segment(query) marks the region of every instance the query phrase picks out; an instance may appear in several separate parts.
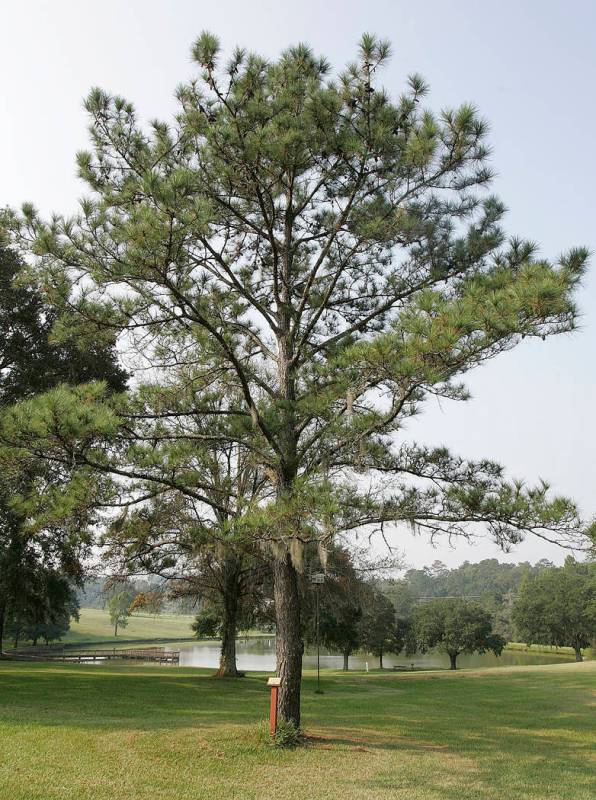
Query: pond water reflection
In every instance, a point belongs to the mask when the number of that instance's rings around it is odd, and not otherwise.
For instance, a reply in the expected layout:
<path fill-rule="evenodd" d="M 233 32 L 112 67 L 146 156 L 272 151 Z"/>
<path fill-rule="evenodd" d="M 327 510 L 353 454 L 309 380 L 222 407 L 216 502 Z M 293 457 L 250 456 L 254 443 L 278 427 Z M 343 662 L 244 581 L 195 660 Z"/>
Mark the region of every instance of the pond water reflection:
<path fill-rule="evenodd" d="M 543 653 L 520 651 L 505 651 L 499 658 L 492 654 L 474 655 L 463 655 L 458 658 L 458 667 L 488 667 L 555 663 L 563 661 L 572 661 L 573 657 L 567 654 Z M 271 672 L 275 670 L 275 637 L 240 638 L 237 643 L 237 662 L 239 670 Z M 180 649 L 180 666 L 211 667 L 216 668 L 219 661 L 219 641 L 202 641 L 194 643 L 181 642 L 171 645 L 176 649 Z M 409 656 L 388 654 L 384 656 L 384 666 L 388 668 L 399 665 L 430 669 L 448 667 L 449 661 L 446 655 L 439 653 L 428 653 Z M 367 662 L 370 669 L 378 667 L 378 659 L 371 655 L 356 654 L 350 657 L 349 664 L 351 669 L 365 670 Z M 343 665 L 343 656 L 321 650 L 321 668 L 341 669 Z M 316 668 L 316 651 L 310 648 L 306 651 L 303 664 L 306 669 Z"/>

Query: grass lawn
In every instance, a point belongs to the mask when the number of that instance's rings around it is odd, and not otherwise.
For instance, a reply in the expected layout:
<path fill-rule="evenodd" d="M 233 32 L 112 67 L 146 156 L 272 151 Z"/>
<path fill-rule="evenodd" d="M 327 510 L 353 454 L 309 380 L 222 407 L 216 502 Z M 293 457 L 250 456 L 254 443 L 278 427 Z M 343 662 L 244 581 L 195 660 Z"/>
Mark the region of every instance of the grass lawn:
<path fill-rule="evenodd" d="M 81 608 L 79 622 L 73 621 L 67 634 L 63 638 L 61 642 L 71 644 L 137 640 L 191 638 L 193 634 L 190 626 L 194 619 L 194 615 L 162 614 L 156 617 L 146 614 L 136 613 L 129 618 L 127 627 L 119 629 L 118 637 L 114 639 L 114 629 L 110 621 L 108 610 Z"/>
<path fill-rule="evenodd" d="M 311 739 L 293 752 L 270 748 L 263 723 L 269 702 L 263 675 L 234 680 L 215 680 L 204 671 L 169 667 L 51 665 L 3 662 L 0 666 L 0 800 L 106 800 L 120 797 L 129 800 L 274 800 L 507 800 L 592 800 L 596 795 L 594 783 L 596 662 L 450 672 L 345 674 L 324 672 L 324 695 L 314 695 L 314 675 L 307 674 L 304 687 L 304 726 Z"/>

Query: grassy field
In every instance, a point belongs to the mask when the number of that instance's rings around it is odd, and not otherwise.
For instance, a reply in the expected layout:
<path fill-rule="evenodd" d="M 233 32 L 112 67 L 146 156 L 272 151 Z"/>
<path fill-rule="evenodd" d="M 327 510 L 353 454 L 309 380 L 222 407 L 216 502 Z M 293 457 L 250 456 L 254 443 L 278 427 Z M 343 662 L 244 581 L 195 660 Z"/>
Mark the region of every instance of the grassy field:
<path fill-rule="evenodd" d="M 193 636 L 190 626 L 195 616 L 191 615 L 163 614 L 157 617 L 146 614 L 134 614 L 129 618 L 127 627 L 119 629 L 118 638 L 114 639 L 114 629 L 110 622 L 107 610 L 87 608 L 81 608 L 79 622 L 73 621 L 69 632 L 63 637 L 62 642 L 70 644 L 78 644 L 84 642 L 95 643 L 112 641 L 166 639 L 189 638 Z"/>
<path fill-rule="evenodd" d="M 261 721 L 267 714 L 268 696 L 263 675 L 234 680 L 216 680 L 200 670 L 161 667 L 52 665 L 0 662 L 0 800 L 110 800 L 121 796 L 133 800 L 255 800 L 479 800 L 546 800 L 591 800 L 594 796 L 595 709 L 596 663 L 411 674 L 324 674 L 324 695 L 316 695 L 313 675 L 305 676 L 303 725 L 310 736 L 306 745 L 291 752 L 272 749 Z"/>

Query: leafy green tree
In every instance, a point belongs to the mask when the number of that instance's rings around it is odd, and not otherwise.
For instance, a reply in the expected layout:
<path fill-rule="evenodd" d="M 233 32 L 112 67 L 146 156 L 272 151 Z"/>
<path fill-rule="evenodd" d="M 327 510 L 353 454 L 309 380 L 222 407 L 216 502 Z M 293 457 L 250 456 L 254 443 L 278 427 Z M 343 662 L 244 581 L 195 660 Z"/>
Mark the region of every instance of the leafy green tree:
<path fill-rule="evenodd" d="M 221 635 L 222 623 L 222 615 L 215 608 L 206 606 L 196 616 L 191 626 L 192 630 L 199 639 L 206 638 L 214 638 Z"/>
<path fill-rule="evenodd" d="M 118 363 L 113 334 L 106 330 L 88 331 L 86 336 L 73 325 L 70 329 L 61 324 L 62 305 L 51 304 L 35 283 L 24 262 L 17 252 L 4 244 L 0 240 L 0 407 L 9 405 L 63 383 L 77 384 L 94 380 L 105 380 L 112 391 L 122 391 L 126 385 L 126 374 Z"/>
<path fill-rule="evenodd" d="M 27 274 L 25 264 L 15 251 L 0 241 L 0 410 L 17 401 L 34 396 L 59 383 L 103 379 L 111 390 L 120 391 L 126 384 L 126 375 L 118 365 L 114 348 L 113 335 L 101 330 L 96 337 L 83 337 L 67 331 L 58 332 L 61 308 L 49 304 Z M 76 583 L 82 579 L 81 561 L 88 545 L 84 516 L 76 506 L 81 506 L 82 494 L 65 515 L 71 524 L 60 525 L 44 520 L 39 527 L 27 524 L 33 508 L 25 502 L 28 496 L 36 499 L 42 508 L 62 478 L 60 468 L 30 456 L 22 469 L 14 469 L 11 448 L 5 448 L 2 460 L 3 483 L 0 487 L 0 654 L 2 650 L 4 621 L 11 615 L 26 621 L 44 603 L 39 594 L 39 587 L 48 586 L 47 577 L 60 568 L 68 580 Z M 74 536 L 74 529 L 83 530 L 82 535 Z"/>
<path fill-rule="evenodd" d="M 106 561 L 117 574 L 147 574 L 161 577 L 169 597 L 178 601 L 185 599 L 206 606 L 219 615 L 219 632 L 221 639 L 220 663 L 216 675 L 220 677 L 240 676 L 236 664 L 236 639 L 239 628 L 251 626 L 262 600 L 262 587 L 267 565 L 262 553 L 251 541 L 239 540 L 235 530 L 235 524 L 243 506 L 259 496 L 262 484 L 246 456 L 241 457 L 240 451 L 231 447 L 223 448 L 213 445 L 205 455 L 205 460 L 198 460 L 196 448 L 184 457 L 184 470 L 194 469 L 197 479 L 201 473 L 207 481 L 215 477 L 218 485 L 210 496 L 214 505 L 198 504 L 179 492 L 147 490 L 152 497 L 141 494 L 142 505 L 133 511 L 126 504 L 123 516 L 116 518 L 103 541 L 108 546 Z M 226 490 L 234 493 L 227 501 L 226 510 L 220 507 Z"/>
<path fill-rule="evenodd" d="M 479 603 L 459 598 L 446 598 L 432 600 L 417 607 L 413 616 L 413 632 L 417 648 L 421 652 L 436 648 L 450 656 L 450 669 L 455 670 L 457 666 L 457 657 L 462 653 L 482 653 L 490 651 L 499 656 L 506 643 L 504 639 L 493 631 L 491 616 Z"/>
<path fill-rule="evenodd" d="M 412 626 L 412 618 L 416 602 L 415 598 L 408 585 L 404 580 L 397 580 L 380 586 L 381 591 L 390 599 L 396 613 L 395 652 L 398 653 L 404 651 L 408 654 L 415 652 L 415 645 L 413 641 L 414 636 Z"/>
<path fill-rule="evenodd" d="M 334 544 L 329 547 L 324 558 L 325 582 L 315 586 L 307 579 L 303 581 L 302 598 L 303 624 L 306 640 L 311 644 L 316 641 L 316 594 L 319 594 L 319 633 L 321 643 L 330 650 L 342 652 L 343 658 L 343 669 L 348 671 L 350 654 L 363 647 L 380 658 L 382 667 L 382 656 L 384 652 L 395 652 L 399 642 L 395 610 L 391 602 L 375 588 L 378 574 L 395 565 L 395 560 L 380 558 L 362 560 L 362 553 Z M 319 558 L 311 557 L 306 565 L 312 573 L 320 570 Z"/>
<path fill-rule="evenodd" d="M 31 633 L 33 632 L 43 639 L 46 645 L 48 645 L 55 641 L 59 641 L 68 631 L 70 627 L 70 617 L 64 615 L 53 620 L 42 624 L 36 627 L 29 635 L 32 639 Z"/>
<path fill-rule="evenodd" d="M 343 671 L 349 671 L 349 658 L 352 653 L 360 648 L 362 641 L 361 635 L 362 631 L 360 624 L 362 613 L 361 605 L 353 598 L 343 596 L 337 605 L 333 607 L 328 606 L 322 609 L 320 623 L 320 629 L 321 643 L 331 650 L 339 651 L 343 657 Z"/>
<path fill-rule="evenodd" d="M 36 561 L 25 573 L 20 593 L 8 604 L 6 616 L 6 634 L 13 637 L 15 649 L 21 639 L 30 640 L 35 646 L 40 638 L 47 643 L 61 637 L 69 630 L 71 619 L 78 619 L 79 605 L 75 586 L 66 574 L 54 569 L 42 566 Z"/>
<path fill-rule="evenodd" d="M 493 617 L 495 631 L 511 642 L 514 635 L 512 619 L 513 600 L 524 577 L 536 575 L 542 570 L 552 566 L 551 562 L 542 559 L 533 566 L 527 562 L 519 563 L 504 563 L 492 558 L 475 563 L 465 562 L 454 569 L 440 568 L 436 563 L 431 567 L 408 570 L 400 581 L 387 582 L 380 584 L 380 589 L 389 596 L 396 607 L 398 615 L 407 620 L 411 613 L 415 599 L 435 597 L 446 597 L 463 596 L 478 600 Z M 403 606 L 404 614 L 399 610 Z"/>
<path fill-rule="evenodd" d="M 316 621 L 314 603 L 314 593 L 319 592 L 319 640 L 322 645 L 332 651 L 339 651 L 343 657 L 343 670 L 349 670 L 349 656 L 362 645 L 362 630 L 361 626 L 364 584 L 355 569 L 347 550 L 337 547 L 332 550 L 328 573 L 323 584 L 316 586 L 305 585 L 304 590 L 306 596 L 303 600 L 305 628 L 305 638 L 312 643 L 316 642 Z"/>
<path fill-rule="evenodd" d="M 363 648 L 379 658 L 379 667 L 383 669 L 383 654 L 391 652 L 398 652 L 402 649 L 403 643 L 402 637 L 398 637 L 398 627 L 395 608 L 389 599 L 379 592 L 371 589 L 365 598 L 362 618 L 360 623 L 361 631 L 361 644 Z"/>
<path fill-rule="evenodd" d="M 596 564 L 592 562 L 578 562 L 568 556 L 563 567 L 552 567 L 524 580 L 514 604 L 513 617 L 521 641 L 558 646 L 567 646 L 574 648 L 576 661 L 582 661 L 582 648 L 589 647 L 596 637 Z"/>
<path fill-rule="evenodd" d="M 118 628 L 125 628 L 128 624 L 128 620 L 131 614 L 130 609 L 131 603 L 134 598 L 127 591 L 119 591 L 111 596 L 108 602 L 108 610 L 111 622 L 114 627 L 114 636 L 118 636 Z"/>
<path fill-rule="evenodd" d="M 574 504 L 548 495 L 546 484 L 533 489 L 506 480 L 501 467 L 488 461 L 469 463 L 440 448 L 396 445 L 396 434 L 429 397 L 468 398 L 462 379 L 471 369 L 516 346 L 523 337 L 542 337 L 572 330 L 577 316 L 572 294 L 584 272 L 588 251 L 577 248 L 553 263 L 538 257 L 534 245 L 519 239 L 507 240 L 501 226 L 505 206 L 485 192 L 492 176 L 487 164 L 486 124 L 469 104 L 436 114 L 423 106 L 427 85 L 415 74 L 394 102 L 379 82 L 379 72 L 389 56 L 389 44 L 364 35 L 356 62 L 332 78 L 328 63 L 300 44 L 271 62 L 239 49 L 222 65 L 219 41 L 205 32 L 192 49 L 200 75 L 177 91 L 179 108 L 173 125 L 157 121 L 145 130 L 129 101 L 94 88 L 87 99 L 93 151 L 78 154 L 79 171 L 89 190 L 77 218 L 43 222 L 30 204 L 5 219 L 22 246 L 34 250 L 46 289 L 60 298 L 80 292 L 63 327 L 91 325 L 119 331 L 161 377 L 183 362 L 191 379 L 140 390 L 132 403 L 110 402 L 96 386 L 51 393 L 3 421 L 4 440 L 44 451 L 46 458 L 75 460 L 84 476 L 96 471 L 171 487 L 226 517 L 232 491 L 188 468 L 191 450 L 195 458 L 216 440 L 236 443 L 248 451 L 269 482 L 271 493 L 245 509 L 234 527 L 238 536 L 258 539 L 270 549 L 273 570 L 281 717 L 299 727 L 302 654 L 299 575 L 304 545 L 355 528 L 404 522 L 432 535 L 470 535 L 484 527 L 505 548 L 517 543 L 528 530 L 561 542 L 572 539 L 579 526 Z"/>
<path fill-rule="evenodd" d="M 485 596 L 490 597 L 499 602 L 509 592 L 516 593 L 523 578 L 528 574 L 536 574 L 543 569 L 552 566 L 551 562 L 542 559 L 532 566 L 529 562 L 515 563 L 499 562 L 495 557 L 475 563 L 466 562 L 454 568 L 437 570 L 430 567 L 408 570 L 402 579 L 412 596 L 417 598 L 461 595 L 478 599 Z"/>

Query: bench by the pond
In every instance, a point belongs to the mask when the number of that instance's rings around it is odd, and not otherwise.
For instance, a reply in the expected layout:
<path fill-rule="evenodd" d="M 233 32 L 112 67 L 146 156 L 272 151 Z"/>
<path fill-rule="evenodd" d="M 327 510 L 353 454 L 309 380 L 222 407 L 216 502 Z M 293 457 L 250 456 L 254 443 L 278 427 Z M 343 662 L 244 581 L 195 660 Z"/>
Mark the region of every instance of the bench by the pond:
<path fill-rule="evenodd" d="M 99 661 L 120 660 L 130 660 L 166 664 L 179 664 L 180 650 L 168 650 L 163 647 L 146 648 L 106 649 L 82 649 L 50 647 L 46 648 L 36 647 L 19 650 L 10 650 L 4 651 L 5 656 L 18 660 L 41 661 L 57 661 L 83 663 Z"/>
<path fill-rule="evenodd" d="M 392 666 L 393 671 L 401 671 L 399 672 L 408 671 L 412 671 L 415 669 L 414 664 L 413 662 L 411 665 L 393 665 L 393 668 Z"/>

